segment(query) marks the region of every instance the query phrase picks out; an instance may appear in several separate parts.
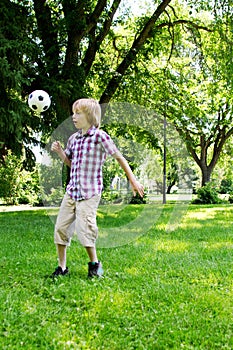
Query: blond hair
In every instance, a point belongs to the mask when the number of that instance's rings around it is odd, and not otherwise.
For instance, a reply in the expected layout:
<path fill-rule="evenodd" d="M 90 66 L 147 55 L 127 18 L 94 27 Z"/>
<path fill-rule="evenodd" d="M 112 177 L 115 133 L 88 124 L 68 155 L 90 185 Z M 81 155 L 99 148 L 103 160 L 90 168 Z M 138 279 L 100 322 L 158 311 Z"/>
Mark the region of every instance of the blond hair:
<path fill-rule="evenodd" d="M 87 120 L 90 124 L 96 126 L 94 127 L 98 127 L 100 126 L 101 118 L 101 108 L 97 100 L 90 98 L 81 98 L 83 99 L 79 99 L 74 102 L 72 107 L 73 113 L 82 111 L 83 112 L 86 114 Z"/>

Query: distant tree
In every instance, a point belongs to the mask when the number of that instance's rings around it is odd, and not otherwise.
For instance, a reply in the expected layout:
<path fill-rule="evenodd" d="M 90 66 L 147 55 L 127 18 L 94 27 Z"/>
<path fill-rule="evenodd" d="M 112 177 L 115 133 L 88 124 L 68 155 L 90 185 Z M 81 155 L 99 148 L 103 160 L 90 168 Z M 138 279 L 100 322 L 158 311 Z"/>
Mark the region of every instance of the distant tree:
<path fill-rule="evenodd" d="M 233 136 L 233 78 L 232 63 L 233 51 L 232 47 L 233 37 L 233 26 L 231 0 L 223 3 L 216 1 L 214 7 L 200 0 L 196 6 L 200 13 L 195 12 L 194 7 L 186 9 L 182 6 L 170 16 L 170 26 L 167 33 L 162 30 L 164 23 L 156 29 L 162 31 L 170 45 L 163 45 L 157 41 L 158 37 L 153 35 L 154 42 L 148 42 L 138 56 L 131 75 L 126 78 L 124 84 L 118 89 L 119 98 L 123 96 L 155 110 L 159 116 L 165 116 L 176 128 L 186 145 L 188 152 L 198 166 L 201 172 L 201 182 L 202 186 L 211 181 L 211 177 L 227 143 Z M 201 25 L 201 21 L 205 22 L 205 26 Z M 190 21 L 184 19 L 189 16 Z M 184 20 L 179 20 L 183 15 Z M 157 57 L 153 52 L 158 52 Z"/>
<path fill-rule="evenodd" d="M 233 71 L 230 75 L 229 66 L 229 50 L 232 51 L 231 44 L 233 37 L 231 29 L 232 23 L 228 21 L 227 32 L 224 36 L 218 25 L 212 24 L 213 28 L 212 32 L 205 32 L 202 36 L 201 45 L 195 49 L 190 48 L 186 51 L 183 47 L 183 54 L 181 54 L 181 59 L 177 57 L 178 62 L 174 62 L 171 69 L 172 85 L 170 91 L 175 91 L 174 96 L 168 106 L 170 117 L 173 121 L 179 133 L 184 140 L 190 154 L 200 168 L 202 176 L 202 186 L 211 181 L 212 174 L 227 142 L 233 136 L 233 100 L 232 96 L 233 88 Z M 227 21 L 227 12 L 222 19 Z M 189 59 L 191 53 L 192 61 Z"/>

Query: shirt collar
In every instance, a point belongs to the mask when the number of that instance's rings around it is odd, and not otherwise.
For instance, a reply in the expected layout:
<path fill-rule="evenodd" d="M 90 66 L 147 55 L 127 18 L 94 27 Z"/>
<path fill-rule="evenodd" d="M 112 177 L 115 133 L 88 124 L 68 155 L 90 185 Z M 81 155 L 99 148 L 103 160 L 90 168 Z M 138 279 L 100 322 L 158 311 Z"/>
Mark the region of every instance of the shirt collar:
<path fill-rule="evenodd" d="M 85 137 L 94 135 L 95 132 L 97 128 L 95 126 L 91 126 L 93 127 L 90 127 L 84 135 L 82 135 L 82 131 L 80 128 L 78 131 L 76 137 L 77 138 Z"/>
<path fill-rule="evenodd" d="M 90 127 L 86 133 L 85 135 L 84 133 L 84 136 L 87 135 L 91 136 L 94 135 L 95 131 L 96 131 L 96 127 L 95 126 L 91 126 L 93 127 Z"/>

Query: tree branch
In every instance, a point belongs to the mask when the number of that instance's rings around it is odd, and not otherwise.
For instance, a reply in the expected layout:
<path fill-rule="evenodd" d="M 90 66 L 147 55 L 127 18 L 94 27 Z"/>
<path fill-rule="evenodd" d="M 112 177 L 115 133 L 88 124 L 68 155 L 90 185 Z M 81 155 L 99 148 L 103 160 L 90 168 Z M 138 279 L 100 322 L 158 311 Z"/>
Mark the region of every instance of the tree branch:
<path fill-rule="evenodd" d="M 164 27 L 173 27 L 177 25 L 181 25 L 186 24 L 198 30 L 204 30 L 208 32 L 213 32 L 214 30 L 209 28 L 205 26 L 199 25 L 197 23 L 187 20 L 175 20 L 177 21 L 169 22 L 165 22 L 161 23 L 154 28 L 156 29 L 160 29 Z"/>
<path fill-rule="evenodd" d="M 89 30 L 93 28 L 93 23 L 94 25 L 96 24 L 98 19 L 103 11 L 107 4 L 107 1 L 105 0 L 99 0 L 93 12 L 89 17 L 88 24 L 90 26 Z"/>
<path fill-rule="evenodd" d="M 108 33 L 113 20 L 113 18 L 118 8 L 121 1 L 122 0 L 114 0 L 112 6 L 104 23 L 102 29 L 98 35 L 95 34 L 96 30 L 97 24 L 92 29 L 90 33 L 89 44 L 88 48 L 84 57 L 82 65 L 84 69 L 85 73 L 85 76 L 87 76 L 90 70 L 95 58 L 97 52 L 101 44 Z"/>
<path fill-rule="evenodd" d="M 165 9 L 165 12 L 167 15 L 169 19 L 169 23 L 168 30 L 169 33 L 171 38 L 171 43 L 172 41 L 171 46 L 169 56 L 167 60 L 167 65 L 170 62 L 172 55 L 175 45 L 174 34 L 174 26 L 169 25 L 172 23 L 168 12 Z M 172 31 L 171 29 L 172 27 Z"/>
<path fill-rule="evenodd" d="M 90 5 L 90 1 L 79 0 L 77 4 L 76 1 L 63 0 L 63 7 L 66 23 L 68 38 L 66 54 L 65 61 L 63 69 L 63 77 L 69 76 L 70 67 L 77 66 L 78 62 L 78 52 L 80 48 L 80 43 L 84 36 L 91 32 L 91 37 L 93 34 L 93 29 L 96 25 L 97 21 L 107 4 L 107 0 L 100 0 L 98 1 L 94 10 L 88 17 L 85 13 L 89 10 L 88 7 Z"/>
<path fill-rule="evenodd" d="M 198 157 L 197 152 L 196 154 L 195 149 L 193 145 L 193 141 L 191 136 L 190 136 L 189 132 L 184 132 L 184 129 L 175 125 L 176 129 L 183 140 L 184 140 L 188 151 L 191 155 L 197 164 L 201 167 L 201 163 L 199 158 Z"/>
<path fill-rule="evenodd" d="M 164 11 L 171 1 L 172 0 L 163 0 L 157 8 L 153 14 L 147 22 L 139 35 L 134 41 L 130 49 L 116 70 L 115 74 L 109 82 L 100 99 L 100 103 L 108 103 L 114 94 L 118 87 L 121 81 L 123 76 L 127 69 L 133 62 L 138 52 L 144 44 L 149 37 L 150 33 L 159 17 Z"/>

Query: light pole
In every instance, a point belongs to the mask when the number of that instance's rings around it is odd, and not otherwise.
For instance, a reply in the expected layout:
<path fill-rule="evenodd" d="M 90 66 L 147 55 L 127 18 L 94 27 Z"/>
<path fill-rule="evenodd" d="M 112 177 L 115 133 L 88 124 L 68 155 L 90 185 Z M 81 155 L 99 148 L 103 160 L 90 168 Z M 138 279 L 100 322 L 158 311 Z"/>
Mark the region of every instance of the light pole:
<path fill-rule="evenodd" d="M 166 131 L 167 127 L 166 114 L 164 114 L 163 125 L 163 204 L 166 204 Z"/>

